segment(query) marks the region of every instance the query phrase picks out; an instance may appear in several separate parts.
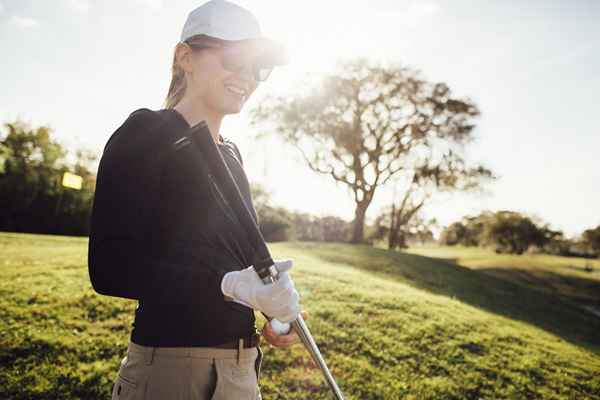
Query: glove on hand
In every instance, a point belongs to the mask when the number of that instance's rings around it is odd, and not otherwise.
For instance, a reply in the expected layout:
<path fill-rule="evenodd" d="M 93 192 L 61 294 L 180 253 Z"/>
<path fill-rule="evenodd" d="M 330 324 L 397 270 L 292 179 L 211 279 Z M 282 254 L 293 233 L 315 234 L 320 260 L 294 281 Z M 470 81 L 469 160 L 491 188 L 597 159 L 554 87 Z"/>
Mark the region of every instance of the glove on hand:
<path fill-rule="evenodd" d="M 263 312 L 268 316 L 276 318 L 282 322 L 290 322 L 296 319 L 301 310 L 299 303 L 299 295 L 295 288 L 294 283 L 288 273 L 292 266 L 292 259 L 274 260 L 274 264 L 279 273 L 279 279 L 272 283 L 264 284 L 252 266 L 239 271 L 232 271 L 225 274 L 221 283 L 221 290 L 223 294 L 232 298 L 236 302 Z"/>

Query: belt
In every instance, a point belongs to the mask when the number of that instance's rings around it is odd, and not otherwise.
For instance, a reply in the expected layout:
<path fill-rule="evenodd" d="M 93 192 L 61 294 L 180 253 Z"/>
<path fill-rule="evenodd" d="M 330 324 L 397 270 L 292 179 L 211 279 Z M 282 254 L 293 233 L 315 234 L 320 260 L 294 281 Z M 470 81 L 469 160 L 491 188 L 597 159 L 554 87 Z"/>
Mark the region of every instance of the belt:
<path fill-rule="evenodd" d="M 260 334 L 257 332 L 255 332 L 250 335 L 245 337 L 240 338 L 236 340 L 216 345 L 212 345 L 211 347 L 229 349 L 250 348 L 259 346 L 260 341 Z"/>

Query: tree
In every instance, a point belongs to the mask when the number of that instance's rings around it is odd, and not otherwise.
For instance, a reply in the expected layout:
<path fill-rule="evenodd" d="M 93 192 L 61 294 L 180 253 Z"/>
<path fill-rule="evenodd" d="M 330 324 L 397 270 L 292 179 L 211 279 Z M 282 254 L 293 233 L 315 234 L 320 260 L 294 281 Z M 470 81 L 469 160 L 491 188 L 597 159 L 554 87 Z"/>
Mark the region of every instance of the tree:
<path fill-rule="evenodd" d="M 545 243 L 544 236 L 540 229 L 535 225 L 531 219 L 516 212 L 510 211 L 498 211 L 484 228 L 483 237 L 483 244 L 494 245 L 496 252 L 503 253 L 512 253 L 521 254 L 525 251 L 532 245 L 543 247 Z"/>
<path fill-rule="evenodd" d="M 258 183 L 252 182 L 250 185 L 250 189 L 252 200 L 254 207 L 258 215 L 261 209 L 268 205 L 271 197 L 271 193 L 266 190 L 264 186 Z"/>
<path fill-rule="evenodd" d="M 452 246 L 462 244 L 467 232 L 467 227 L 462 222 L 458 221 L 454 222 L 445 228 L 440 235 L 439 240 L 440 244 Z"/>
<path fill-rule="evenodd" d="M 521 254 L 527 250 L 567 256 L 574 255 L 571 250 L 574 242 L 565 238 L 563 232 L 551 229 L 549 225 L 539 218 L 535 217 L 530 217 L 514 211 L 503 210 L 495 212 L 486 211 L 476 216 L 464 216 L 461 221 L 454 222 L 445 228 L 440 235 L 440 244 L 491 247 L 500 253 L 512 253 Z"/>
<path fill-rule="evenodd" d="M 18 120 L 12 123 L 5 123 L 8 133 L 2 141 L 2 145 L 6 148 L 9 155 L 4 162 L 4 171 L 0 179 L 0 209 L 2 209 L 2 218 L 0 222 L 4 229 L 20 231 L 28 225 L 32 215 L 36 210 L 41 211 L 40 204 L 45 203 L 58 199 L 59 187 L 58 175 L 55 171 L 65 167 L 61 161 L 67 152 L 57 143 L 50 139 L 51 128 L 44 126 L 32 129 L 22 121 Z M 49 214 L 37 215 L 38 225 L 50 228 Z"/>
<path fill-rule="evenodd" d="M 403 249 L 408 247 L 410 241 L 414 241 L 422 243 L 433 240 L 433 235 L 432 228 L 437 225 L 437 221 L 434 219 L 425 220 L 421 215 L 420 208 L 412 207 L 407 215 L 397 211 L 393 204 L 382 208 L 381 212 L 376 218 L 374 224 L 375 227 L 372 239 L 379 240 L 387 238 L 388 249 L 393 250 L 397 248 Z"/>
<path fill-rule="evenodd" d="M 422 224 L 423 220 L 419 216 L 419 212 L 436 191 L 448 192 L 455 191 L 470 191 L 481 188 L 481 183 L 485 180 L 495 178 L 490 171 L 482 168 L 475 170 L 464 169 L 451 171 L 439 170 L 432 173 L 428 171 L 418 171 L 413 174 L 405 188 L 404 193 L 399 202 L 395 202 L 396 186 L 394 188 L 394 199 L 390 213 L 390 226 L 388 236 L 388 249 L 394 249 L 398 247 L 403 248 L 407 247 L 406 242 L 407 233 Z M 445 175 L 453 175 L 448 177 Z"/>
<path fill-rule="evenodd" d="M 486 211 L 476 216 L 464 216 L 461 220 L 451 224 L 443 230 L 440 236 L 440 243 L 447 245 L 480 246 L 485 246 L 485 242 L 484 232 L 487 226 L 489 226 L 496 217 L 494 213 Z"/>
<path fill-rule="evenodd" d="M 586 248 L 597 255 L 600 255 L 600 224 L 599 226 L 585 230 L 582 235 L 582 241 Z"/>
<path fill-rule="evenodd" d="M 326 242 L 348 242 L 350 230 L 348 226 L 349 224 L 343 219 L 336 216 L 325 216 L 317 219 L 317 224 L 321 227 L 322 235 L 322 240 Z"/>
<path fill-rule="evenodd" d="M 267 241 L 301 240 L 312 241 L 341 242 L 347 242 L 349 234 L 348 222 L 336 216 L 327 216 L 319 217 L 306 213 L 287 210 L 283 207 L 278 207 L 270 205 L 271 199 L 271 194 L 261 185 L 253 182 L 250 186 L 253 203 L 257 212 L 261 232 Z"/>
<path fill-rule="evenodd" d="M 392 204 L 390 214 L 390 222 L 388 236 L 388 249 L 393 250 L 397 247 L 406 248 L 406 237 L 410 227 L 409 223 L 415 220 L 429 195 L 426 193 L 419 199 L 415 199 L 418 188 L 418 179 L 416 173 L 409 186 L 405 191 L 399 204 L 394 201 Z"/>
<path fill-rule="evenodd" d="M 292 98 L 266 97 L 251 113 L 252 124 L 261 124 L 264 132 L 274 132 L 298 149 L 310 168 L 315 172 L 329 175 L 336 181 L 346 185 L 354 196 L 355 206 L 351 243 L 363 242 L 365 215 L 377 189 L 398 175 L 430 180 L 452 186 L 460 175 L 490 175 L 489 171 L 482 166 L 468 167 L 462 156 L 464 145 L 472 139 L 473 118 L 479 115 L 477 107 L 468 99 L 454 98 L 445 83 L 430 83 L 420 78 L 418 72 L 396 64 L 389 67 L 373 64 L 363 58 L 353 60 L 339 62 L 336 71 L 320 80 L 301 85 Z"/>
<path fill-rule="evenodd" d="M 95 176 L 88 170 L 88 165 L 97 158 L 92 153 L 82 150 L 76 151 L 76 162 L 74 166 L 70 165 L 66 159 L 68 152 L 61 144 L 52 139 L 52 130 L 49 126 L 32 127 L 20 120 L 3 124 L 7 132 L 0 137 L 0 229 L 11 231 L 72 234 L 87 234 L 95 181 Z M 73 172 L 83 178 L 83 190 L 75 191 L 61 187 L 62 176 L 65 171 Z"/>
<path fill-rule="evenodd" d="M 305 212 L 296 212 L 293 216 L 294 239 L 302 241 L 313 241 L 322 240 L 322 235 L 320 235 L 320 230 L 316 223 L 317 217 Z"/>
<path fill-rule="evenodd" d="M 542 238 L 543 245 L 539 249 L 539 251 L 545 253 L 549 254 L 565 256 L 570 256 L 574 254 L 571 251 L 571 249 L 576 243 L 572 240 L 565 237 L 563 232 L 550 229 L 547 225 L 539 228 Z"/>
<path fill-rule="evenodd" d="M 292 216 L 290 212 L 282 207 L 275 207 L 270 205 L 271 199 L 271 193 L 266 190 L 263 186 L 257 183 L 251 183 L 250 186 L 252 201 L 256 211 L 258 219 L 259 228 L 266 241 L 274 242 L 275 241 L 284 241 L 289 239 L 292 222 Z"/>

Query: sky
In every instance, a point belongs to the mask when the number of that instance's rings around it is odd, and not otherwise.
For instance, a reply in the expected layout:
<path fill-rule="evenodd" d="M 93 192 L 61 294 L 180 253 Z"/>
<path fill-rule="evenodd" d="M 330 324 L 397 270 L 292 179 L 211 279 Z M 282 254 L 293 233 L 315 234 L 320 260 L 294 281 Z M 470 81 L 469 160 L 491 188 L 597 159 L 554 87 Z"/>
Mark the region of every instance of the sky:
<path fill-rule="evenodd" d="M 271 193 L 273 205 L 320 215 L 336 215 L 350 221 L 354 216 L 354 204 L 347 188 L 309 170 L 298 151 L 273 135 L 258 141 L 254 137 L 261 127 L 250 127 L 248 111 L 266 95 L 292 96 L 302 77 L 319 76 L 333 71 L 338 59 L 363 56 L 382 62 L 397 62 L 418 70 L 425 80 L 448 83 L 454 97 L 471 99 L 481 111 L 473 133 L 476 140 L 466 148 L 467 160 L 487 165 L 500 177 L 481 193 L 436 194 L 424 211 L 427 218 L 435 217 L 442 226 L 485 210 L 511 209 L 536 217 L 572 236 L 600 223 L 600 110 L 600 2 L 592 0 L 538 1 L 445 0 L 401 1 L 396 0 L 342 1 L 233 0 L 257 15 L 263 34 L 286 45 L 291 58 L 288 65 L 276 68 L 267 81 L 261 84 L 239 114 L 225 116 L 220 133 L 239 144 L 249 181 L 263 184 Z M 108 138 L 133 110 L 144 107 L 160 110 L 168 89 L 173 51 L 188 13 L 205 1 L 171 0 L 0 0 L 0 48 L 4 57 L 0 65 L 0 123 L 22 119 L 35 126 L 50 125 L 56 138 L 71 149 L 84 148 L 100 154 Z M 377 191 L 366 218 L 370 222 L 394 197 L 390 186 Z"/>

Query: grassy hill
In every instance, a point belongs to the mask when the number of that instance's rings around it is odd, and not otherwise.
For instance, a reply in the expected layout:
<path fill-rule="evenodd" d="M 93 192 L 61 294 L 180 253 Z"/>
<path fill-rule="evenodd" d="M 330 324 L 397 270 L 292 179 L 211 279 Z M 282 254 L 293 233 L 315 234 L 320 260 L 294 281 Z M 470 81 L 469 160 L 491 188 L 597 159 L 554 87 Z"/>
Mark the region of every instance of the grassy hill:
<path fill-rule="evenodd" d="M 496 254 L 488 250 L 474 247 L 460 247 L 421 246 L 410 249 L 406 252 L 442 259 L 497 277 L 543 291 L 573 302 L 586 309 L 600 309 L 600 260 L 569 257 L 560 257 L 542 254 L 528 254 L 522 255 Z"/>
<path fill-rule="evenodd" d="M 546 257 L 503 258 L 487 252 L 471 253 L 465 249 L 429 248 L 413 249 L 409 255 L 365 246 L 292 242 L 269 244 L 275 258 L 294 258 L 293 276 L 301 294 L 301 301 L 310 314 L 309 326 L 347 399 L 600 399 L 600 319 L 581 307 L 600 298 L 597 273 L 580 273 L 581 260 Z M 86 263 L 87 238 L 10 233 L 0 233 L 0 399 L 110 399 L 110 388 L 126 349 L 136 302 L 97 295 L 90 286 Z M 289 349 L 274 349 L 264 345 L 265 356 L 260 383 L 265 399 L 331 399 L 329 390 L 301 344 Z M 260 328 L 264 319 L 257 313 Z M 598 261 L 593 264 L 596 271 L 600 268 Z"/>

